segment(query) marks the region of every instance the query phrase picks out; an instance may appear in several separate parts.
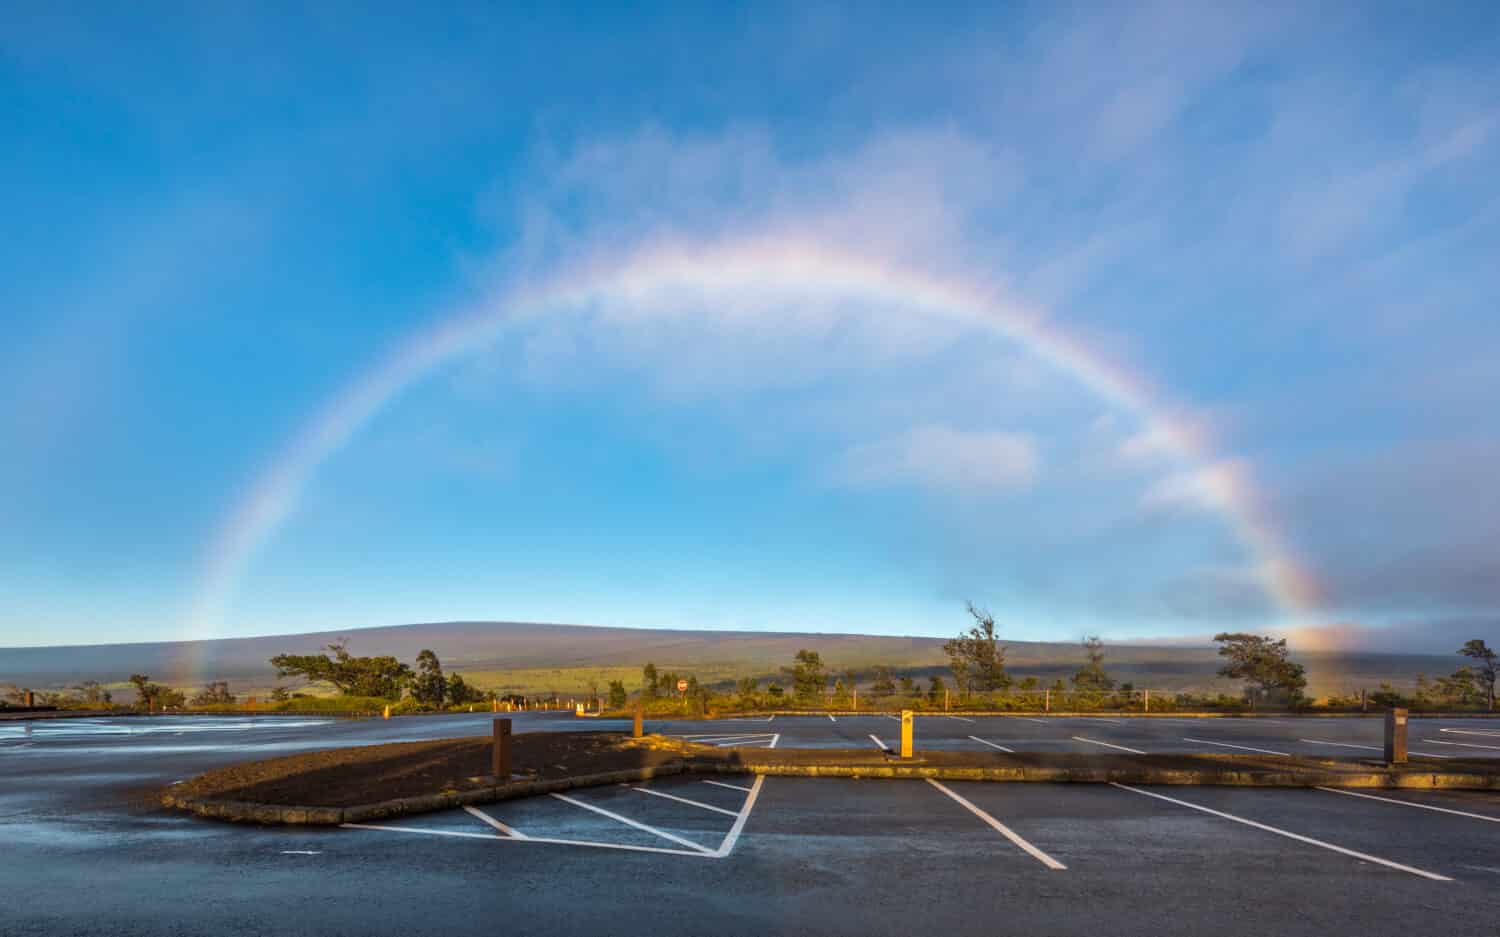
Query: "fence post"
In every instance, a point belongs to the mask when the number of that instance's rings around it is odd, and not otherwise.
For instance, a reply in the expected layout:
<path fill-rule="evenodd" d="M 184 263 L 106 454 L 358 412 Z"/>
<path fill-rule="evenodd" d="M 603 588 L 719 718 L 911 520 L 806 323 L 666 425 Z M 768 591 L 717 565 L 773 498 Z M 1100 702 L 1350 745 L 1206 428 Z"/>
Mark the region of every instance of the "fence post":
<path fill-rule="evenodd" d="M 1044 712 L 1050 712 L 1050 688 L 1044 689 Z"/>
<path fill-rule="evenodd" d="M 638 701 L 634 709 L 632 737 L 637 738 L 643 737 L 643 705 Z"/>
<path fill-rule="evenodd" d="M 901 731 L 900 758 L 909 759 L 913 757 L 913 714 L 911 710 L 901 710 Z"/>
<path fill-rule="evenodd" d="M 949 690 L 945 686 L 944 693 L 944 706 L 945 712 L 949 710 L 950 706 L 949 695 Z"/>
<path fill-rule="evenodd" d="M 508 783 L 511 776 L 511 737 L 512 721 L 508 718 L 494 719 L 493 727 L 492 772 L 498 784 Z"/>
<path fill-rule="evenodd" d="M 385 704 L 383 711 L 383 719 L 389 719 L 391 714 L 391 709 L 389 704 Z"/>
<path fill-rule="evenodd" d="M 28 709 L 34 708 L 34 694 L 32 690 L 28 689 L 24 691 L 24 706 Z"/>
<path fill-rule="evenodd" d="M 1149 713 L 1150 707 L 1150 692 L 1148 688 L 1143 691 L 1144 695 L 1144 712 Z"/>

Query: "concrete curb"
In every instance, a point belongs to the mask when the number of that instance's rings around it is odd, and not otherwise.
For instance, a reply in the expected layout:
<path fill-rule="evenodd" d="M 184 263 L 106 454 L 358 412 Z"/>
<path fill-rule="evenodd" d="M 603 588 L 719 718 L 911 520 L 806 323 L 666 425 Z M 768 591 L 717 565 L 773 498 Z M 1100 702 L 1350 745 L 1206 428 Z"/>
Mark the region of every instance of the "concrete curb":
<path fill-rule="evenodd" d="M 633 782 L 688 773 L 872 779 L 924 779 L 1010 783 L 1059 783 L 1288 788 L 1500 790 L 1500 775 L 1453 772 L 1282 770 L 1248 770 L 1229 768 L 1170 769 L 1133 766 L 1108 768 L 1025 766 L 963 766 L 927 764 L 919 757 L 910 762 L 796 764 L 784 762 L 738 763 L 693 759 L 656 766 L 540 781 L 529 781 L 342 807 L 264 804 L 163 794 L 162 805 L 216 820 L 263 824 L 331 826 L 380 820 L 577 789 Z"/>
<path fill-rule="evenodd" d="M 1466 773 L 1272 771 L 1220 769 L 1183 770 L 1138 768 L 1093 769 L 1029 767 L 975 767 L 923 765 L 919 758 L 908 764 L 825 765 L 689 763 L 685 769 L 690 773 L 754 774 L 771 776 L 888 779 L 924 779 L 1018 783 L 1068 783 L 1306 788 L 1500 790 L 1500 777 Z"/>

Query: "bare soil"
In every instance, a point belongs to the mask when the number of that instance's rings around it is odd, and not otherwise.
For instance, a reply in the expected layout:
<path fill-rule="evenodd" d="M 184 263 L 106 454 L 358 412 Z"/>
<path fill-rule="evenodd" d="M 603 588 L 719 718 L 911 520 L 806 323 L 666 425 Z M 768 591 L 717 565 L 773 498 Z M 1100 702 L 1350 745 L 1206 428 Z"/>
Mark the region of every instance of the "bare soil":
<path fill-rule="evenodd" d="M 253 803 L 337 807 L 493 786 L 497 781 L 490 775 L 492 740 L 487 736 L 469 738 L 375 745 L 310 752 L 233 766 L 208 772 L 172 788 L 173 794 Z M 661 765 L 682 759 L 684 747 L 658 738 L 634 739 L 615 732 L 520 733 L 512 738 L 512 773 L 529 779 L 542 780 Z"/>

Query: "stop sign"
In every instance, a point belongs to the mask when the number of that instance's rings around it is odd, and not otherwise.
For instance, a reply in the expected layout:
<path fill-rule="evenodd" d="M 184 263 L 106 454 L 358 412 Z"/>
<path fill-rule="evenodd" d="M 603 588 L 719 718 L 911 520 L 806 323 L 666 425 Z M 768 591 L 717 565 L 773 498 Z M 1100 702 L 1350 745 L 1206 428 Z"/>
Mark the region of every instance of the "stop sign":
<path fill-rule="evenodd" d="M 677 683 L 677 688 L 680 693 L 685 692 L 688 687 L 688 682 L 684 679 L 679 679 Z"/>

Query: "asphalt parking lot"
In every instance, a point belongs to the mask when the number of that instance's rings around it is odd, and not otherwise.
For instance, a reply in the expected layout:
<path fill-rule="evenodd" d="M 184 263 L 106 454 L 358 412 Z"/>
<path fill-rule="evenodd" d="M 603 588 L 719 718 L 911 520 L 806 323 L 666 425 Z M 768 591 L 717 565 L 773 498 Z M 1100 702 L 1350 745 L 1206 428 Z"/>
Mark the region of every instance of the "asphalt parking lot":
<path fill-rule="evenodd" d="M 1364 796 L 1338 791 L 1212 788 L 685 776 L 413 817 L 354 829 L 238 828 L 164 811 L 150 803 L 148 792 L 216 765 L 308 748 L 481 733 L 493 718 L 489 714 L 349 722 L 306 718 L 98 720 L 0 727 L 0 843 L 6 855 L 0 934 L 408 934 L 460 929 L 513 934 L 1253 934 L 1493 934 L 1500 887 L 1500 796 L 1487 793 L 1401 792 Z M 919 747 L 1109 752 L 1111 745 L 1146 752 L 1262 750 L 1358 756 L 1381 742 L 1377 719 L 1202 719 L 923 717 L 916 726 Z M 773 719 L 651 723 L 651 729 L 716 744 L 854 747 L 894 744 L 899 725 L 888 717 L 777 717 Z M 1414 720 L 1410 746 L 1437 753 L 1500 754 L 1500 720 Z M 516 715 L 517 732 L 625 726 L 558 713 Z"/>

